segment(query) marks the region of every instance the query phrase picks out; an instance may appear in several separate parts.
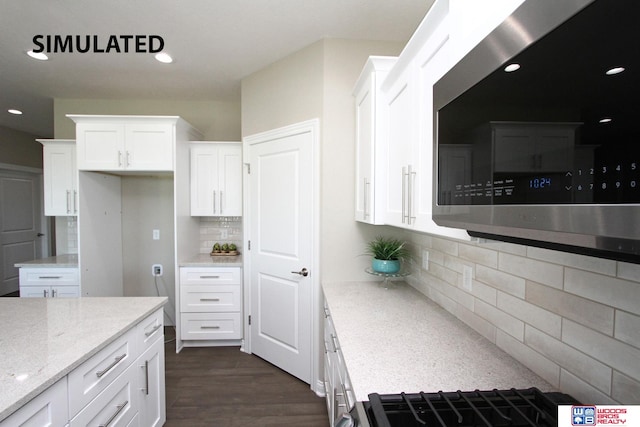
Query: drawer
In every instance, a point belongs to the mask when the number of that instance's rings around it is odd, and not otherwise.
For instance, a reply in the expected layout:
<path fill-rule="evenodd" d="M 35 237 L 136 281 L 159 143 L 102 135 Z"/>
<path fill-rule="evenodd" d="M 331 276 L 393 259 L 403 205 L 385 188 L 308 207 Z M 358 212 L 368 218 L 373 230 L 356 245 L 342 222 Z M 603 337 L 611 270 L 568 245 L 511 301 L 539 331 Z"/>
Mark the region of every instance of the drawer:
<path fill-rule="evenodd" d="M 182 313 L 181 331 L 182 339 L 187 340 L 205 340 L 228 339 L 241 339 L 243 330 L 242 319 L 240 313 Z"/>
<path fill-rule="evenodd" d="M 206 268 L 194 267 L 182 267 L 180 270 L 180 285 L 226 285 L 241 284 L 241 269 L 238 267 L 220 267 L 216 268 L 210 267 Z"/>
<path fill-rule="evenodd" d="M 180 304 L 182 312 L 239 312 L 241 308 L 241 290 L 240 285 L 217 285 L 213 287 L 209 285 L 193 285 L 189 286 L 181 286 L 181 297 Z"/>
<path fill-rule="evenodd" d="M 29 268 L 21 267 L 19 273 L 21 286 L 32 284 L 35 285 L 42 285 L 46 284 L 51 285 L 71 285 L 78 284 L 79 280 L 79 272 L 77 268 Z"/>
<path fill-rule="evenodd" d="M 69 409 L 71 418 L 97 396 L 129 366 L 139 356 L 139 351 L 135 344 L 136 328 L 133 328 L 100 351 L 68 374 L 69 400 Z"/>
<path fill-rule="evenodd" d="M 27 403 L 0 423 L 0 427 L 26 427 L 59 426 L 66 425 L 68 420 L 67 389 L 67 379 L 66 377 L 59 380 L 53 385 Z"/>
<path fill-rule="evenodd" d="M 141 354 L 154 344 L 157 339 L 164 336 L 164 310 L 161 308 L 141 321 L 136 327 L 136 342 L 142 343 L 141 347 L 137 349 L 139 354 Z"/>
<path fill-rule="evenodd" d="M 119 427 L 125 427 L 130 425 L 138 413 L 140 393 L 137 388 L 137 376 L 135 370 L 137 365 L 133 364 L 126 369 L 123 374 L 119 376 L 110 384 L 89 404 L 76 415 L 71 421 L 69 425 L 71 427 L 100 426 Z M 69 403 L 73 403 L 72 399 Z"/>

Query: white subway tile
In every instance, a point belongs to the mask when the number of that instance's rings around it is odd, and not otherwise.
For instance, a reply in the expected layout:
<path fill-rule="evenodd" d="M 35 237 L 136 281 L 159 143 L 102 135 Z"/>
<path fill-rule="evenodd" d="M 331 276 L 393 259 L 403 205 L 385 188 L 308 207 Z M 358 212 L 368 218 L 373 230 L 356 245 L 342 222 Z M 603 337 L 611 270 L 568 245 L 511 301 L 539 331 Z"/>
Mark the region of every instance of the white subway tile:
<path fill-rule="evenodd" d="M 636 282 L 640 282 L 640 264 L 634 264 L 619 262 L 618 265 L 618 277 Z"/>
<path fill-rule="evenodd" d="M 526 366 L 549 383 L 556 388 L 559 386 L 560 376 L 560 366 L 546 357 L 519 341 L 503 331 L 497 329 L 496 345 Z"/>
<path fill-rule="evenodd" d="M 463 259 L 467 260 L 493 268 L 497 268 L 498 258 L 498 253 L 497 251 L 484 248 L 474 245 L 469 244 L 465 244 L 459 243 L 459 257 Z"/>
<path fill-rule="evenodd" d="M 629 405 L 633 404 L 637 405 L 640 401 L 640 382 L 632 379 L 615 371 L 613 372 L 612 391 L 611 396 L 620 403 Z"/>
<path fill-rule="evenodd" d="M 525 344 L 545 356 L 559 365 L 564 369 L 571 372 L 583 380 L 607 394 L 611 394 L 611 383 L 612 369 L 604 364 L 566 344 L 534 328 L 527 326 L 525 332 Z"/>
<path fill-rule="evenodd" d="M 444 238 L 432 237 L 432 248 L 440 251 L 447 254 L 457 256 L 458 254 L 458 242 Z"/>
<path fill-rule="evenodd" d="M 443 266 L 436 264 L 432 264 L 429 269 L 428 274 L 449 284 L 453 286 L 457 286 L 458 282 L 458 273 Z"/>
<path fill-rule="evenodd" d="M 538 260 L 571 267 L 575 268 L 613 276 L 616 274 L 616 261 L 565 252 L 558 251 L 534 247 L 527 247 L 527 256 Z"/>
<path fill-rule="evenodd" d="M 563 323 L 562 341 L 576 348 L 636 380 L 640 380 L 640 349 L 631 346 L 627 344 L 578 324 L 564 318 Z"/>
<path fill-rule="evenodd" d="M 552 264 L 545 262 L 509 254 L 501 253 L 499 256 L 499 270 L 521 277 L 539 282 L 551 286 L 558 288 L 562 288 L 563 278 L 563 266 Z"/>
<path fill-rule="evenodd" d="M 523 278 L 511 275 L 504 272 L 486 267 L 481 265 L 476 265 L 475 279 L 495 288 L 519 297 L 524 299 L 525 295 L 525 281 Z"/>
<path fill-rule="evenodd" d="M 530 303 L 502 292 L 498 292 L 497 299 L 497 306 L 502 310 L 546 333 L 557 338 L 561 338 L 561 317 Z"/>
<path fill-rule="evenodd" d="M 618 403 L 609 396 L 585 382 L 571 373 L 561 368 L 560 379 L 560 390 L 572 396 L 580 402 L 584 404 L 595 404 L 614 405 Z"/>
<path fill-rule="evenodd" d="M 493 324 L 478 316 L 470 310 L 458 305 L 453 314 L 477 332 L 486 338 L 491 342 L 495 344 L 496 340 L 496 332 L 497 328 Z"/>
<path fill-rule="evenodd" d="M 479 300 L 476 300 L 474 309 L 474 313 L 493 324 L 499 329 L 509 334 L 520 341 L 524 341 L 524 323 L 512 316 L 497 308 Z"/>
<path fill-rule="evenodd" d="M 623 341 L 640 349 L 640 316 L 637 316 L 621 311 L 616 312 L 615 329 L 614 335 L 616 339 Z"/>
<path fill-rule="evenodd" d="M 569 292 L 588 299 L 624 310 L 636 314 L 640 314 L 640 286 L 638 283 L 597 274 L 584 271 L 566 268 L 564 289 Z"/>
<path fill-rule="evenodd" d="M 455 286 L 445 281 L 436 279 L 429 282 L 432 288 L 445 295 L 452 300 L 459 304 L 464 305 L 468 310 L 473 310 L 473 306 L 475 299 L 472 295 L 461 290 Z"/>
<path fill-rule="evenodd" d="M 501 252 L 509 253 L 515 255 L 526 256 L 526 246 L 510 243 L 500 241 L 496 241 L 487 239 L 481 239 L 477 244 L 482 247 Z"/>
<path fill-rule="evenodd" d="M 496 305 L 497 301 L 497 290 L 494 288 L 476 280 L 472 280 L 472 295 L 481 300 L 494 306 Z"/>
<path fill-rule="evenodd" d="M 613 331 L 614 308 L 577 296 L 573 294 L 534 282 L 528 281 L 526 284 L 526 300 L 531 303 L 596 330 L 611 335 Z"/>
<path fill-rule="evenodd" d="M 456 302 L 437 289 L 430 285 L 427 296 L 439 305 L 449 312 L 455 315 L 458 305 Z"/>

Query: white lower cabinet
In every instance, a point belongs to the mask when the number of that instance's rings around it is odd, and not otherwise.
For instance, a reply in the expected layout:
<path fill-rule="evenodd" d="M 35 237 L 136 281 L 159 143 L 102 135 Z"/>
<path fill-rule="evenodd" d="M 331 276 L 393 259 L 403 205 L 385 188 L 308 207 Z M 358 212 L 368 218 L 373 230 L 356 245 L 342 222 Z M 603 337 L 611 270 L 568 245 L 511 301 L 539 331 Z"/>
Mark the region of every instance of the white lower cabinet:
<path fill-rule="evenodd" d="M 241 267 L 181 267 L 180 272 L 180 338 L 185 341 L 194 341 L 190 345 L 204 345 L 202 341 L 212 341 L 211 345 L 215 345 L 214 341 L 231 340 L 239 340 L 243 338 L 242 297 Z"/>
<path fill-rule="evenodd" d="M 54 426 L 62 426 L 66 424 L 69 418 L 68 403 L 67 379 L 65 376 L 10 416 L 0 423 L 1 427 L 31 427 Z"/>
<path fill-rule="evenodd" d="M 330 427 L 334 427 L 341 414 L 349 412 L 356 403 L 355 395 L 346 367 L 336 332 L 331 317 L 326 301 L 324 306 L 325 316 L 324 328 L 325 366 L 325 377 L 324 381 L 325 389 L 325 393 L 330 423 Z"/>
<path fill-rule="evenodd" d="M 64 297 L 80 297 L 79 273 L 78 268 L 69 267 L 53 268 L 33 268 L 21 267 L 19 273 L 20 297 L 43 297 L 47 298 Z"/>
<path fill-rule="evenodd" d="M 132 426 L 151 427 L 162 426 L 166 420 L 163 310 L 159 309 L 87 360 L 55 384 L 33 399 L 12 415 L 0 423 L 0 427 L 61 426 L 67 425 L 71 427 L 100 426 L 119 427 Z"/>

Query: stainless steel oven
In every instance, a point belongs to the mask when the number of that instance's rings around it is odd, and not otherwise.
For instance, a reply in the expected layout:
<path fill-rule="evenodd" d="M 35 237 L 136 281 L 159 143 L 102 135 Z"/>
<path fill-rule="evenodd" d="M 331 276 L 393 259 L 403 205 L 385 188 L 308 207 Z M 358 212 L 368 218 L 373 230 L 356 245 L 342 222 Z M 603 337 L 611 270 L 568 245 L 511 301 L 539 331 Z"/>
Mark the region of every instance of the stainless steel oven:
<path fill-rule="evenodd" d="M 640 56 L 638 47 L 640 3 L 634 0 L 527 0 L 519 8 L 434 85 L 434 110 L 436 150 L 434 169 L 434 220 L 441 225 L 467 229 L 472 234 L 636 262 L 640 262 L 640 106 Z"/>

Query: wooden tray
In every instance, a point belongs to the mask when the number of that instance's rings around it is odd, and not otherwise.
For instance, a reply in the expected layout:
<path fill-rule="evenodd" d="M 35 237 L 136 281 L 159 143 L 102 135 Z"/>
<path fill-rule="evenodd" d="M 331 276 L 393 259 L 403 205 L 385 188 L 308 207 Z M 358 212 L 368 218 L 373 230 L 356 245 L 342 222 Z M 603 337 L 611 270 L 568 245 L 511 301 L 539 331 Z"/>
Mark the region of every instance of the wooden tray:
<path fill-rule="evenodd" d="M 239 251 L 231 251 L 229 252 L 215 252 L 217 253 L 211 252 L 210 255 L 213 256 L 236 256 L 240 254 Z"/>

